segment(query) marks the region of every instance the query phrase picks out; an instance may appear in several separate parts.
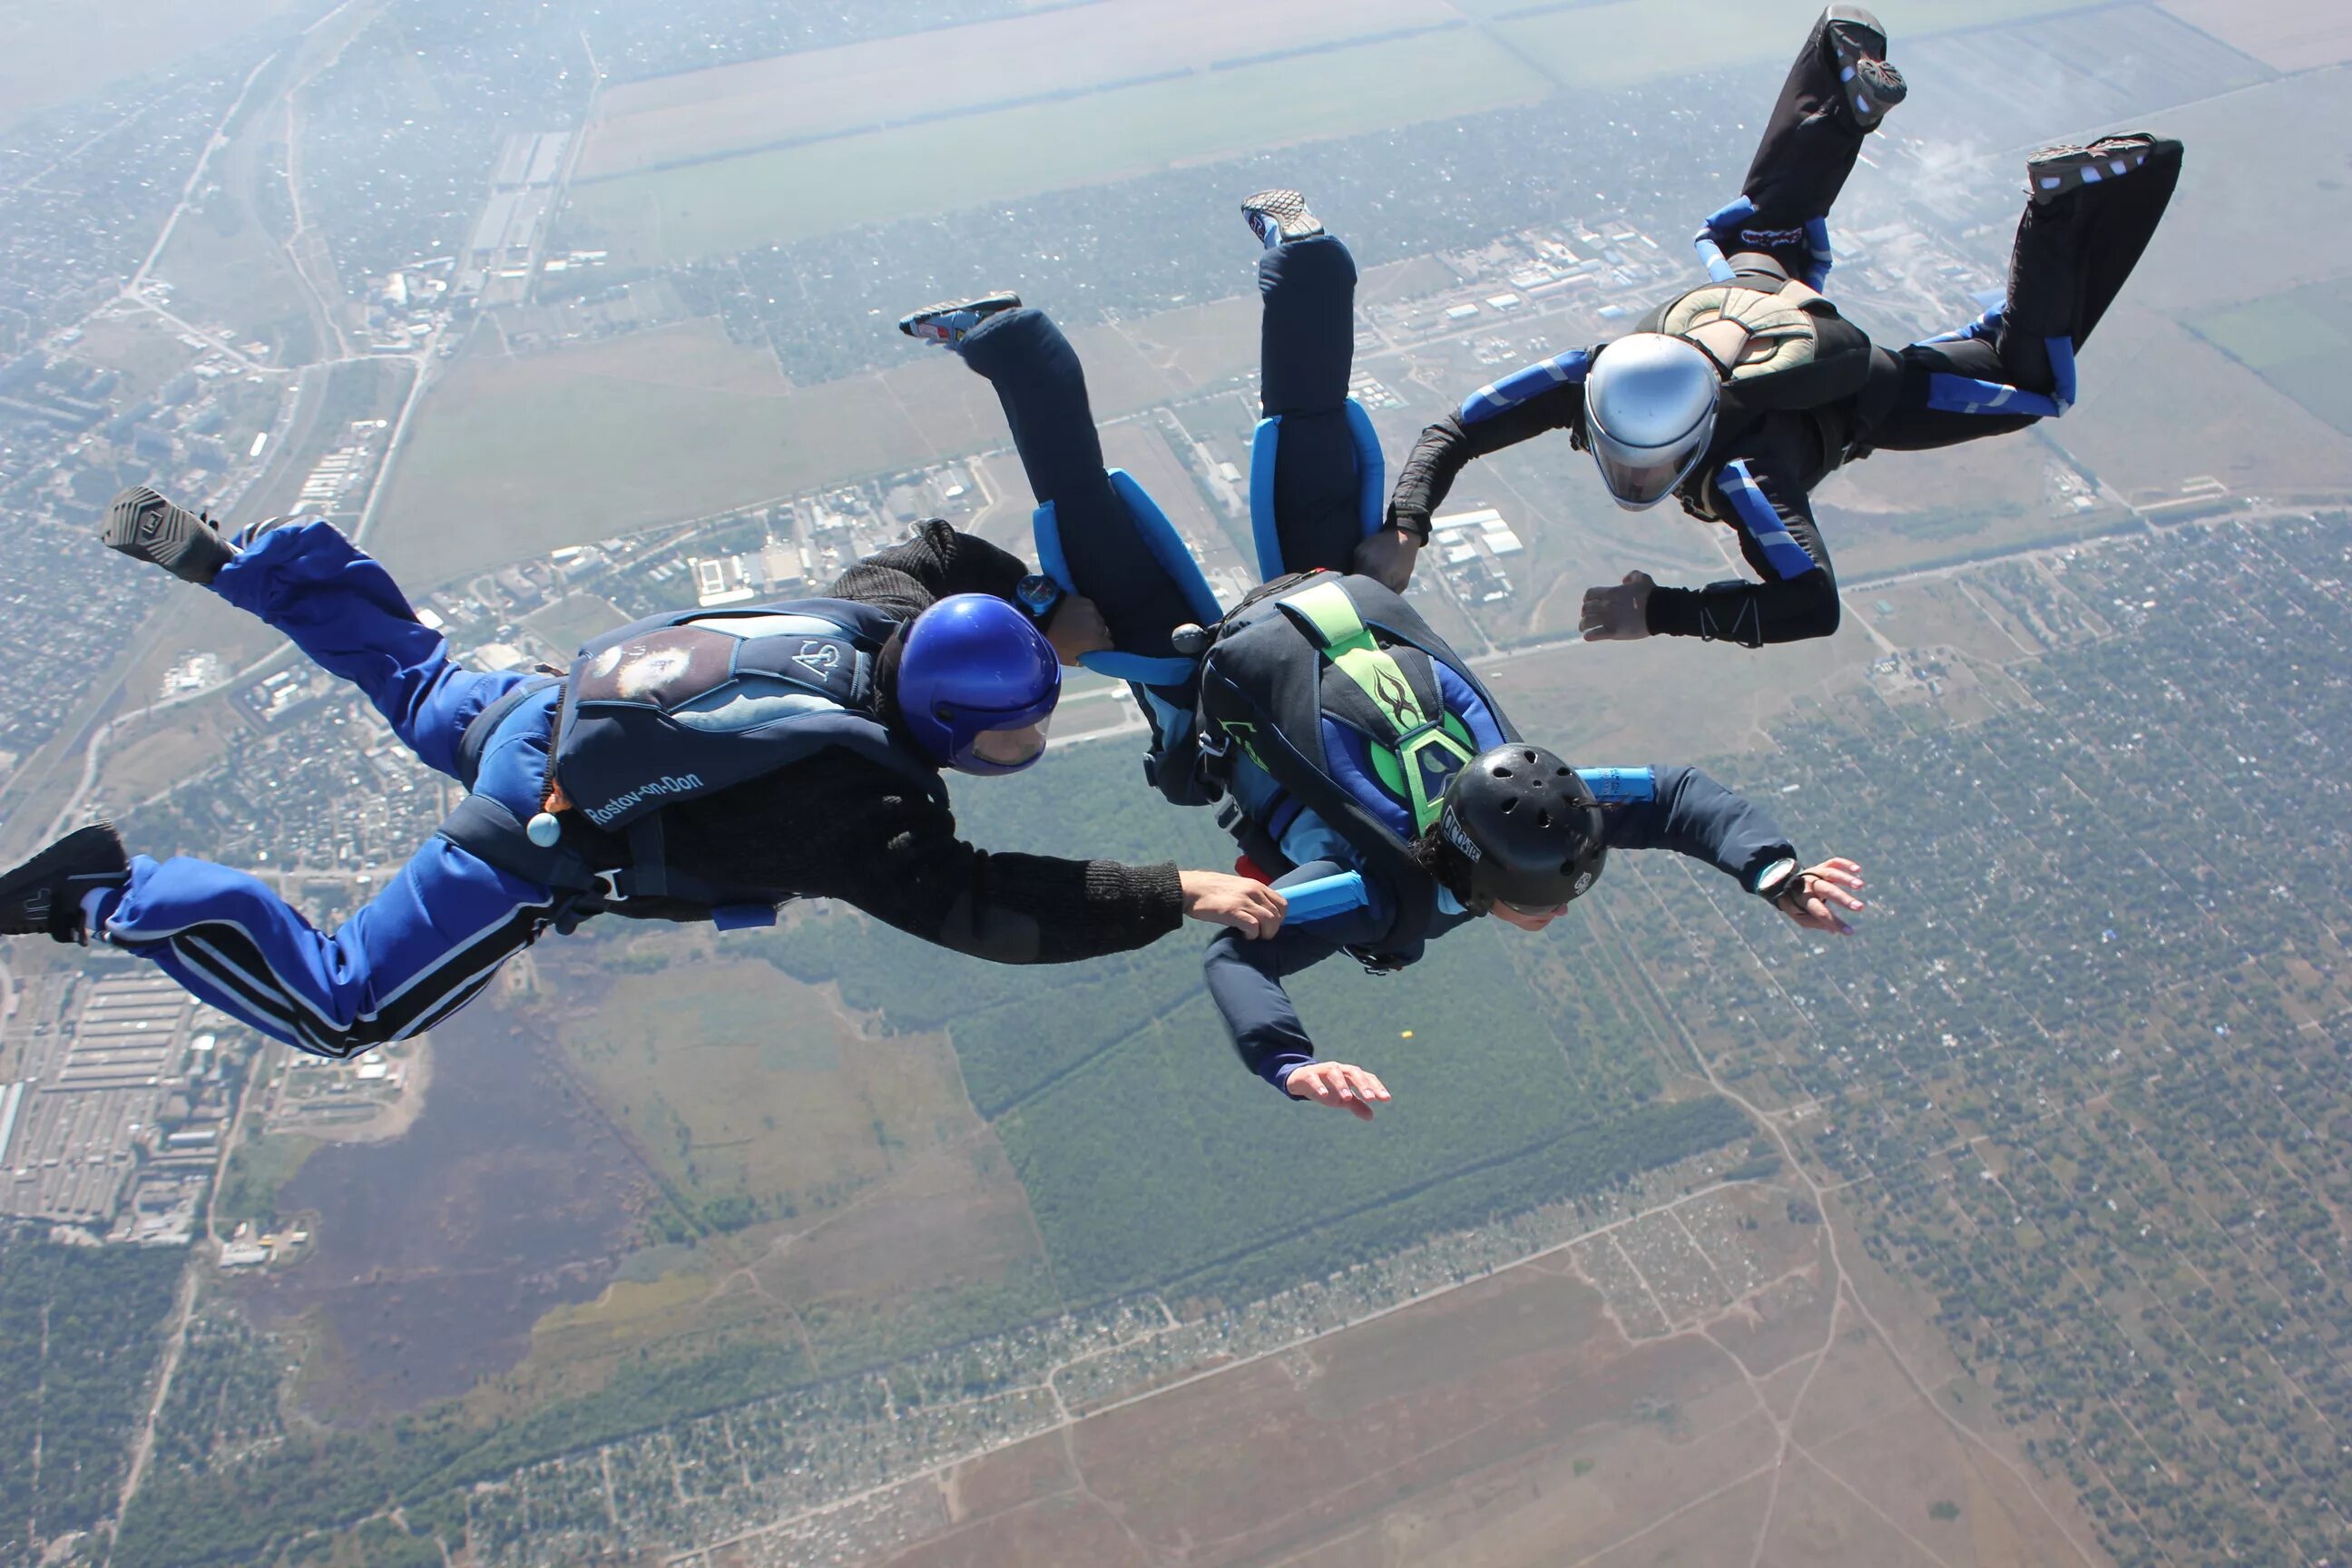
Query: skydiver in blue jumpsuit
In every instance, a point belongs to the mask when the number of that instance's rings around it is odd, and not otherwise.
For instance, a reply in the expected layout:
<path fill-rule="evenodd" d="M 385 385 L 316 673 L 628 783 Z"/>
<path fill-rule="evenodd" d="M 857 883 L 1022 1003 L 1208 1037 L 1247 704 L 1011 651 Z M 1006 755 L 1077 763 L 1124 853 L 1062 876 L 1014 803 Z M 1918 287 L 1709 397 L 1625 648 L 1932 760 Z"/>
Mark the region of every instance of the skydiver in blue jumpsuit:
<path fill-rule="evenodd" d="M 1808 929 L 1846 932 L 1842 912 L 1862 909 L 1860 867 L 1842 858 L 1808 867 L 1764 811 L 1686 766 L 1576 770 L 1521 739 L 1474 672 L 1381 578 L 1411 563 L 1411 545 L 1382 522 L 1380 448 L 1349 397 L 1354 265 L 1295 192 L 1263 192 L 1244 207 L 1264 244 L 1263 412 L 1253 463 L 1253 510 L 1265 584 L 1228 614 L 1219 606 L 1171 526 L 1126 475 L 1105 473 L 1076 353 L 1047 317 L 1006 294 L 931 307 L 902 321 L 903 331 L 952 347 L 996 389 L 1037 498 L 1040 562 L 1101 605 L 1112 644 L 1083 662 L 1133 683 L 1154 724 L 1148 773 L 1178 804 L 1227 803 L 1222 817 L 1254 866 L 1288 894 L 1343 888 L 1331 913 L 1294 912 L 1272 942 L 1211 942 L 1204 977 L 1244 1065 L 1280 1091 L 1370 1118 L 1390 1093 L 1373 1072 L 1318 1055 L 1283 986 L 1285 978 L 1341 952 L 1382 973 L 1412 964 L 1434 939 L 1487 913 L 1526 931 L 1542 931 L 1592 883 L 1611 848 L 1667 848 L 1707 861 Z"/>
<path fill-rule="evenodd" d="M 194 858 L 131 858 L 110 825 L 81 827 L 0 878 L 0 933 L 102 942 L 151 960 L 204 1001 L 303 1051 L 340 1058 L 426 1030 L 473 998 L 515 951 L 598 912 L 733 926 L 772 923 L 776 905 L 796 897 L 835 897 L 927 941 L 999 963 L 1065 963 L 1144 946 L 1191 917 L 1269 933 L 1280 924 L 1280 897 L 1232 874 L 984 852 L 958 838 L 940 772 L 1016 773 L 1041 755 L 1065 658 L 1100 640 L 1091 605 L 1028 590 L 1019 559 L 938 521 L 848 570 L 825 598 L 653 618 L 592 642 L 565 677 L 466 671 L 382 568 L 323 521 L 272 521 L 226 540 L 205 520 L 142 487 L 118 498 L 102 528 L 107 544 L 199 584 L 285 632 L 317 665 L 355 684 L 420 760 L 470 790 L 444 827 L 336 932 L 322 933 L 257 879 Z"/>
<path fill-rule="evenodd" d="M 1614 500 L 1640 510 L 1674 494 L 1690 515 L 1730 526 L 1758 581 L 1727 580 L 1697 589 L 1661 586 L 1639 571 L 1584 596 L 1580 629 L 1589 640 L 1685 635 L 1753 647 L 1832 634 L 1841 621 L 1836 583 L 1808 498 L 1838 468 L 1880 450 L 1922 450 L 2015 431 L 2065 412 L 2075 397 L 2074 359 L 2150 242 L 2179 175 L 2181 145 L 2141 132 L 2046 149 L 2028 161 L 2030 196 L 2017 232 L 2005 304 L 1953 332 L 1894 352 L 1876 346 L 1821 295 L 1832 261 L 1826 218 L 1868 136 L 1906 92 L 1901 75 L 1885 63 L 1886 34 L 1870 12 L 1840 4 L 1822 13 L 1794 64 L 1737 200 L 1709 216 L 1696 243 L 1711 279 L 1653 311 L 1630 336 L 1530 366 L 1474 393 L 1453 416 L 1427 428 L 1402 473 L 1389 510 L 1391 523 L 1420 540 L 1465 462 L 1552 429 L 1592 453 Z"/>

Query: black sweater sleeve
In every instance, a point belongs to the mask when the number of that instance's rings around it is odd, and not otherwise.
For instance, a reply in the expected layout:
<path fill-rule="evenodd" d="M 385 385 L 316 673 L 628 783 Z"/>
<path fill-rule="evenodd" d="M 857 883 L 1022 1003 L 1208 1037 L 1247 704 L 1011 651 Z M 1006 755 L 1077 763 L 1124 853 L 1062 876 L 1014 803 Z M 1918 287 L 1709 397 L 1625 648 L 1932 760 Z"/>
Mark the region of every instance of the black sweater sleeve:
<path fill-rule="evenodd" d="M 1016 603 L 1015 590 L 1030 568 L 1020 558 L 972 534 L 959 531 L 944 521 L 932 520 L 920 524 L 912 538 L 853 563 L 827 591 L 828 596 L 874 605 L 911 618 L 940 598 L 976 592 Z"/>
<path fill-rule="evenodd" d="M 831 752 L 772 774 L 667 809 L 665 820 L 673 862 L 743 892 L 744 901 L 779 901 L 793 896 L 838 898 L 919 938 L 996 963 L 1020 963 L 1072 962 L 1140 948 L 1181 925 L 1183 898 L 1173 863 L 1147 866 L 984 851 L 959 838 L 951 811 L 912 781 L 855 752 Z"/>

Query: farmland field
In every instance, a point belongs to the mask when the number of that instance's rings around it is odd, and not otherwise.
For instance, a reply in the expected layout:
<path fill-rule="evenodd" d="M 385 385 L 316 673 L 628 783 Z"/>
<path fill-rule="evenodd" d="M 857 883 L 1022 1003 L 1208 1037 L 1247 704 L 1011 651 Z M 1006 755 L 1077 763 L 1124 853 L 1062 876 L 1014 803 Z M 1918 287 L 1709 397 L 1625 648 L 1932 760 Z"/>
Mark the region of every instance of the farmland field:
<path fill-rule="evenodd" d="M 704 321 L 521 358 L 477 350 L 450 369 L 427 397 L 369 544 L 419 590 L 526 554 L 1007 444 L 1002 416 L 988 385 L 949 357 L 909 351 L 907 363 L 885 373 L 803 389 L 789 384 L 765 353 L 731 345 Z M 1256 300 L 1246 297 L 1168 313 L 1141 322 L 1076 331 L 1098 415 L 1111 418 L 1248 371 L 1257 355 Z"/>
<path fill-rule="evenodd" d="M 1788 1218 L 1785 1192 L 1768 1186 L 1682 1200 L 1373 1321 L 1200 1375 L 1040 1436 L 880 1490 L 859 1507 L 866 1521 L 900 1548 L 859 1561 L 898 1568 L 995 1568 L 1031 1563 L 1291 1563 L 1311 1568 L 1607 1568 L 1742 1562 L 1814 1568 L 2007 1568 L 2101 1562 L 2073 1510 L 2030 1489 L 2002 1439 L 1979 1437 L 1966 1424 L 1983 1399 L 1973 1383 L 1916 1331 L 1916 1309 L 1861 1260 L 1839 1261 L 1818 1226 Z M 717 1568 L 786 1562 L 757 1538 L 711 1555 Z"/>
<path fill-rule="evenodd" d="M 1162 167 L 1480 111 L 1545 96 L 1551 82 L 1503 44 L 1477 30 L 1456 29 L 1168 77 L 1082 96 L 1058 98 L 605 180 L 576 187 L 560 226 L 563 244 L 607 249 L 621 262 L 677 262 L 875 223 L 1103 182 Z"/>
<path fill-rule="evenodd" d="M 2352 13 L 2332 0 L 2164 0 L 2164 9 L 2279 69 L 2290 71 L 2352 61 Z"/>
<path fill-rule="evenodd" d="M 1100 0 L 1089 4 L 861 44 L 797 53 L 621 85 L 602 98 L 578 174 L 583 182 L 795 142 L 833 139 L 912 122 L 940 120 L 1050 99 L 1089 95 L 1177 72 L 1228 66 L 1267 56 L 1458 25 L 1457 14 L 1442 0 L 1364 0 L 1266 5 L 1249 0 Z"/>
<path fill-rule="evenodd" d="M 2352 386 L 2341 374 L 2346 353 L 2352 351 L 2352 303 L 2345 298 L 2345 282 L 2336 280 L 2189 318 L 2190 330 L 2339 431 L 2352 436 Z"/>

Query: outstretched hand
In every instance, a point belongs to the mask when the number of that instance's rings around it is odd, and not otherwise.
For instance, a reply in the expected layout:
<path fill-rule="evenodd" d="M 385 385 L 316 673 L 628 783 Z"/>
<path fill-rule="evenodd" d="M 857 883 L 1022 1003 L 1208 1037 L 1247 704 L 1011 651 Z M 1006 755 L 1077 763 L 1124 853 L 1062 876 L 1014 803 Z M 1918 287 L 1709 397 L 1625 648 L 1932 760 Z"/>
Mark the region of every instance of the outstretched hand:
<path fill-rule="evenodd" d="M 1861 911 L 1866 905 L 1855 893 L 1865 886 L 1858 862 L 1837 857 L 1803 870 L 1790 879 L 1790 888 L 1774 900 L 1775 907 L 1801 928 L 1839 935 L 1852 935 L 1853 929 L 1838 910 Z"/>
<path fill-rule="evenodd" d="M 1387 1102 L 1391 1097 L 1381 1080 L 1368 1070 L 1348 1064 L 1334 1062 L 1312 1062 L 1293 1069 L 1286 1080 L 1286 1090 L 1293 1098 L 1311 1100 L 1318 1103 L 1347 1110 L 1361 1121 L 1373 1121 L 1375 1104 Z"/>
<path fill-rule="evenodd" d="M 1389 526 L 1368 536 L 1356 547 L 1351 563 L 1354 573 L 1373 578 L 1392 592 L 1404 593 L 1423 542 L 1419 535 L 1402 527 Z"/>
<path fill-rule="evenodd" d="M 1647 605 L 1655 582 L 1647 574 L 1637 571 L 1628 573 L 1618 585 L 1589 588 L 1582 601 L 1580 629 L 1584 640 L 1637 640 L 1650 636 L 1646 617 Z"/>
<path fill-rule="evenodd" d="M 1183 870 L 1179 873 L 1186 917 L 1234 929 L 1250 940 L 1267 938 L 1277 933 L 1287 909 L 1285 895 L 1263 883 L 1234 874 L 1202 870 Z"/>
<path fill-rule="evenodd" d="M 1075 667 L 1085 654 L 1110 650 L 1114 646 L 1106 622 L 1097 606 L 1090 599 L 1074 594 L 1066 595 L 1055 608 L 1044 632 L 1062 665 Z"/>

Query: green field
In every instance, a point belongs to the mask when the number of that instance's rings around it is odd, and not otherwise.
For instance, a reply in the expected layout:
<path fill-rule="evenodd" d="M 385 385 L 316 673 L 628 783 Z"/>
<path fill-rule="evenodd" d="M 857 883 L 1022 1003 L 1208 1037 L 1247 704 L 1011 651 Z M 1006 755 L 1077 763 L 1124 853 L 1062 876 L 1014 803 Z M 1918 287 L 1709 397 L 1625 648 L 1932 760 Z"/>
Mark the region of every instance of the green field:
<path fill-rule="evenodd" d="M 1468 29 L 1339 48 L 1084 95 L 579 185 L 559 226 L 562 244 L 608 249 L 621 261 L 672 263 L 875 223 L 1090 184 L 1167 166 L 1389 128 L 1402 121 L 1444 119 L 1543 97 L 1552 83 L 1498 40 Z"/>
<path fill-rule="evenodd" d="M 601 1005 L 563 1028 L 564 1046 L 669 1188 L 720 1229 L 832 1207 L 927 1148 L 972 1129 L 952 1064 L 937 1042 L 910 1038 L 861 1042 L 856 1025 L 823 993 L 794 984 L 766 963 L 688 954 L 672 941 L 649 951 L 661 970 L 621 976 Z"/>
<path fill-rule="evenodd" d="M 484 347 L 481 341 L 433 386 L 392 479 L 369 546 L 416 590 L 553 548 L 927 464 L 1010 441 L 988 384 L 946 356 L 917 356 L 891 372 L 800 389 L 786 383 L 766 353 L 731 345 L 706 321 L 517 359 Z M 1245 371 L 1257 357 L 1257 303 L 1246 297 L 1168 313 L 1129 327 L 1075 331 L 1099 416 L 1112 418 Z"/>
<path fill-rule="evenodd" d="M 1791 55 L 1821 8 L 1810 0 L 1769 0 L 1759 5 L 1735 0 L 1617 0 L 1612 4 L 1544 4 L 1539 0 L 1459 0 L 1465 9 L 1492 21 L 1496 34 L 1538 68 L 1578 88 L 1605 89 Z M 1901 58 L 1901 39 L 2067 9 L 2064 0 L 1919 0 L 1882 14 L 1897 38 L 1894 58 Z"/>
<path fill-rule="evenodd" d="M 2346 297 L 2346 281 L 2334 281 L 2274 295 L 2189 318 L 2188 327 L 2338 431 L 2352 436 L 2352 364 L 2346 356 L 2352 351 L 2352 300 Z"/>

